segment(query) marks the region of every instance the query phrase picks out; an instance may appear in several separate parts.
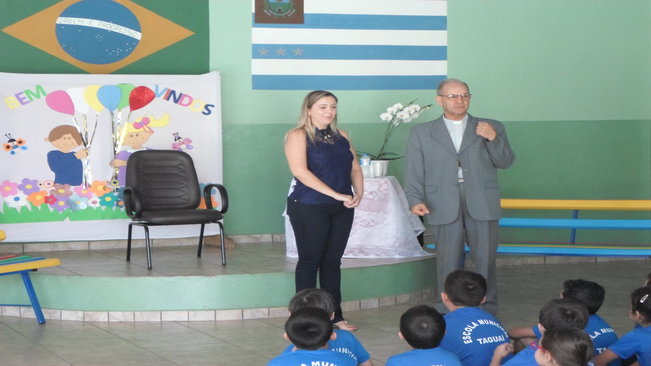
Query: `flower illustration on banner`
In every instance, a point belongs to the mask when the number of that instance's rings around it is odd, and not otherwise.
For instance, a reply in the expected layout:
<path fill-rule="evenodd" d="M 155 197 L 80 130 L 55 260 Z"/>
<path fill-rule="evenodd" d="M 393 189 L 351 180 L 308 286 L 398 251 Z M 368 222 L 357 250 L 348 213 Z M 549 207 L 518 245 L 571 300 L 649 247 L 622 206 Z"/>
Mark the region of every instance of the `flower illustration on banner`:
<path fill-rule="evenodd" d="M 24 193 L 20 192 L 19 191 L 16 195 L 10 196 L 5 199 L 5 201 L 9 207 L 20 209 L 21 207 L 26 205 L 27 201 L 27 197 Z"/>
<path fill-rule="evenodd" d="M 99 202 L 101 206 L 106 207 L 114 207 L 116 203 L 116 198 L 111 194 L 105 194 L 99 198 L 100 200 Z"/>
<path fill-rule="evenodd" d="M 94 208 L 99 208 L 100 206 L 100 199 L 96 197 L 93 197 L 89 199 L 88 202 L 89 207 Z"/>
<path fill-rule="evenodd" d="M 376 154 L 366 153 L 371 159 L 378 160 L 390 160 L 399 159 L 401 156 L 395 153 L 386 151 L 387 145 L 391 137 L 395 132 L 398 127 L 404 123 L 408 123 L 419 117 L 422 112 L 430 108 L 432 104 L 422 106 L 418 104 L 416 104 L 414 100 L 404 105 L 401 103 L 397 103 L 387 108 L 386 111 L 380 114 L 380 119 L 388 123 L 385 131 L 385 135 L 381 146 Z M 362 151 L 360 154 L 364 154 Z"/>
<path fill-rule="evenodd" d="M 62 212 L 70 207 L 67 200 L 58 200 L 52 204 L 51 205 L 56 211 L 61 212 Z"/>
<path fill-rule="evenodd" d="M 69 184 L 56 184 L 55 183 L 54 188 L 51 192 L 52 194 L 60 199 L 63 199 L 72 195 L 73 192 L 71 191 L 70 186 Z"/>
<path fill-rule="evenodd" d="M 49 194 L 44 198 L 44 202 L 48 204 L 49 205 L 53 205 L 55 204 L 57 200 L 53 195 Z"/>
<path fill-rule="evenodd" d="M 21 184 L 18 185 L 18 189 L 22 191 L 24 194 L 28 195 L 35 192 L 39 192 L 40 188 L 37 180 L 35 180 L 27 178 L 23 178 Z"/>
<path fill-rule="evenodd" d="M 48 195 L 49 194 L 45 191 L 40 191 L 29 194 L 27 197 L 27 201 L 28 201 L 33 205 L 37 207 L 42 205 L 45 203 L 45 199 Z"/>
<path fill-rule="evenodd" d="M 83 186 L 75 186 L 73 189 L 74 192 L 77 196 L 82 197 L 89 198 L 93 197 L 93 192 L 89 189 L 91 188 L 86 188 Z"/>
<path fill-rule="evenodd" d="M 90 188 L 93 193 L 99 197 L 100 197 L 112 191 L 112 188 L 107 185 L 106 181 L 94 181 L 91 186 Z"/>
<path fill-rule="evenodd" d="M 4 198 L 5 197 L 11 196 L 17 194 L 18 190 L 17 191 L 18 184 L 10 181 L 8 180 L 4 180 L 0 186 L 0 192 Z"/>
<path fill-rule="evenodd" d="M 68 203 L 70 207 L 73 211 L 79 211 L 88 208 L 89 204 L 88 205 L 89 198 L 85 196 L 73 195 L 69 198 Z"/>
<path fill-rule="evenodd" d="M 54 187 L 54 181 L 50 180 L 44 180 L 46 181 L 42 181 L 38 184 L 41 189 L 50 189 Z"/>

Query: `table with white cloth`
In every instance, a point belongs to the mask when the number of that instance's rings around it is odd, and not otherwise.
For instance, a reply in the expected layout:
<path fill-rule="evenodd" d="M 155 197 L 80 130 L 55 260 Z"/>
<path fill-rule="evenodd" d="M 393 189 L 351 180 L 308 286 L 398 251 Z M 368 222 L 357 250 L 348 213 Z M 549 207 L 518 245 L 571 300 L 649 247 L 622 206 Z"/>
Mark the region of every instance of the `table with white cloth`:
<path fill-rule="evenodd" d="M 397 179 L 392 176 L 377 178 L 364 178 L 364 195 L 360 204 L 355 210 L 353 225 L 344 255 L 348 258 L 401 258 L 431 255 L 422 249 L 416 237 L 424 231 L 424 227 L 419 217 L 411 213 L 404 193 Z M 298 257 L 294 234 L 289 218 L 285 213 L 285 223 L 286 257 Z"/>

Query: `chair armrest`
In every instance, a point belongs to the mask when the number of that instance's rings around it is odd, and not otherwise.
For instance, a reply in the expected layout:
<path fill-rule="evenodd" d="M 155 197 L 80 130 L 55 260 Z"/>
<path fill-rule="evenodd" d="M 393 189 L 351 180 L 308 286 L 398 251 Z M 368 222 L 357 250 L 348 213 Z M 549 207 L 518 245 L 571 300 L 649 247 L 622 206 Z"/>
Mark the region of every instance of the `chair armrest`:
<path fill-rule="evenodd" d="M 207 184 L 204 188 L 204 198 L 206 205 L 207 209 L 213 209 L 211 195 L 212 197 L 212 189 L 215 188 L 219 191 L 220 196 L 221 208 L 220 213 L 224 214 L 227 212 L 229 204 L 228 201 L 228 196 L 226 188 L 220 184 Z"/>
<path fill-rule="evenodd" d="M 125 186 L 123 189 L 123 193 L 125 209 L 126 214 L 131 218 L 136 218 L 141 216 L 142 206 L 136 190 L 129 186 Z"/>

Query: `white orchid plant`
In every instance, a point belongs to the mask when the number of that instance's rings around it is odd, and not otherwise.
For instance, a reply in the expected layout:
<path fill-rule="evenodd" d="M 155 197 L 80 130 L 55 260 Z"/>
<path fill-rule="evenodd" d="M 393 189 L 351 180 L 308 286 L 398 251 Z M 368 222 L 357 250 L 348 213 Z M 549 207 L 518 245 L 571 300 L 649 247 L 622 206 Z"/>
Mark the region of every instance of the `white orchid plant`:
<path fill-rule="evenodd" d="M 390 138 L 398 127 L 404 123 L 408 123 L 414 120 L 420 116 L 422 112 L 430 108 L 432 104 L 422 106 L 414 102 L 417 100 L 413 100 L 405 105 L 401 103 L 397 103 L 387 108 L 386 111 L 380 114 L 380 119 L 383 121 L 388 122 L 383 142 L 378 152 L 375 154 L 366 153 L 371 159 L 378 160 L 394 160 L 402 157 L 398 154 L 385 151 Z"/>

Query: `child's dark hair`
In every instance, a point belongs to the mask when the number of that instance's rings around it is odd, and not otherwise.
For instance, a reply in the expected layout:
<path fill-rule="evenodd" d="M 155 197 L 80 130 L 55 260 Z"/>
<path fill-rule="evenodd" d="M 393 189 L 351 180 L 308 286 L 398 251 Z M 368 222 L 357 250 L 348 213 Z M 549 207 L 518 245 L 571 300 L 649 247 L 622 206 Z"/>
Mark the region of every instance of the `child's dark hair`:
<path fill-rule="evenodd" d="M 400 319 L 400 332 L 407 343 L 412 347 L 416 349 L 429 349 L 438 347 L 445 333 L 445 321 L 442 315 L 434 308 L 426 305 L 419 305 L 411 308 L 404 312 Z"/>
<path fill-rule="evenodd" d="M 651 323 L 651 286 L 644 286 L 633 291 L 631 295 L 631 312 L 638 312 L 644 319 L 644 323 Z"/>
<path fill-rule="evenodd" d="M 550 353 L 558 365 L 569 366 L 585 366 L 594 357 L 594 347 L 591 338 L 584 330 L 575 328 L 568 328 L 566 329 L 554 329 L 546 330 L 541 340 L 541 347 L 546 351 Z"/>
<path fill-rule="evenodd" d="M 316 288 L 307 288 L 296 293 L 291 299 L 288 306 L 288 311 L 292 313 L 301 308 L 310 307 L 316 307 L 325 310 L 328 314 L 332 314 L 335 310 L 334 301 L 330 293 L 325 290 Z"/>
<path fill-rule="evenodd" d="M 605 290 L 602 286 L 595 282 L 581 279 L 575 280 L 568 280 L 563 283 L 563 290 L 561 294 L 563 298 L 568 298 L 577 300 L 584 304 L 591 315 L 597 313 L 603 303 L 605 296 Z"/>
<path fill-rule="evenodd" d="M 330 316 L 325 310 L 312 307 L 305 307 L 292 312 L 285 324 L 285 331 L 289 339 L 298 349 L 315 350 L 325 347 L 333 332 L 333 328 L 330 320 Z"/>
<path fill-rule="evenodd" d="M 545 332 L 550 329 L 562 329 L 573 328 L 584 329 L 587 324 L 589 316 L 588 310 L 580 301 L 573 299 L 567 299 L 564 298 L 551 300 L 542 307 L 539 313 L 539 323 L 545 328 Z"/>
<path fill-rule="evenodd" d="M 444 285 L 444 291 L 453 304 L 459 306 L 470 306 L 475 307 L 480 305 L 486 293 L 487 287 L 485 278 L 481 275 L 474 272 L 463 270 L 456 270 L 447 275 Z"/>

